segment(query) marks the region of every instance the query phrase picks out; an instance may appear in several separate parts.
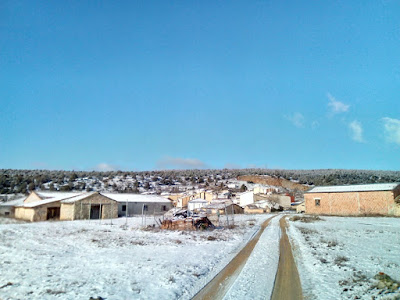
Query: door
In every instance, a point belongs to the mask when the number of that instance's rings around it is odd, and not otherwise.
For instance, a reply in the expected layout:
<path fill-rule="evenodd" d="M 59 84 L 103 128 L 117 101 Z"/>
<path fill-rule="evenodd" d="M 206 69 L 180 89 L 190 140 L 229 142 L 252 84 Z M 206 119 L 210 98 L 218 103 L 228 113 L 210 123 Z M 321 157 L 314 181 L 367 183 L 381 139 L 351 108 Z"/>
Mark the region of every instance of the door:
<path fill-rule="evenodd" d="M 60 207 L 48 207 L 47 210 L 47 220 L 58 220 L 60 217 Z"/>
<path fill-rule="evenodd" d="M 90 219 L 98 219 L 100 218 L 101 212 L 100 205 L 91 205 L 90 214 Z"/>

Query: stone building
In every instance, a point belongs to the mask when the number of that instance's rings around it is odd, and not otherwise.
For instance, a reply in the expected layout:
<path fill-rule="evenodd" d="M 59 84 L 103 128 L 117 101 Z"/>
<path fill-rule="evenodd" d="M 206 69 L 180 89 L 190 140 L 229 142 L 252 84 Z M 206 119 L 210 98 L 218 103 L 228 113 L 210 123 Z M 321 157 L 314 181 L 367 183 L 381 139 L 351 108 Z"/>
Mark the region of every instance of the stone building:
<path fill-rule="evenodd" d="M 15 206 L 15 218 L 28 221 L 64 220 L 89 219 L 96 219 L 117 218 L 118 206 L 117 202 L 97 192 L 87 193 L 77 193 L 47 192 L 37 192 L 33 191 L 20 205 Z"/>
<path fill-rule="evenodd" d="M 400 183 L 382 183 L 380 184 L 350 185 L 346 186 L 323 186 L 315 187 L 308 191 L 304 195 L 305 201 L 306 213 L 310 214 L 333 215 L 377 215 L 400 216 Z"/>

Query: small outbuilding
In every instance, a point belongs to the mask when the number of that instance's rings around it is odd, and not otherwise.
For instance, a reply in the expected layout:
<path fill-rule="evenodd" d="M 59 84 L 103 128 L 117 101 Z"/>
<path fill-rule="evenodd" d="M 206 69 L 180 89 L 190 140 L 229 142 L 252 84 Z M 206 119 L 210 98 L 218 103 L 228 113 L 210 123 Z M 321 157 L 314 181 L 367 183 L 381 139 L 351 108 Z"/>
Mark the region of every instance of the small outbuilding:
<path fill-rule="evenodd" d="M 243 208 L 236 204 L 235 204 L 230 200 L 215 200 L 202 208 L 206 211 L 207 215 L 214 215 L 212 214 L 220 215 L 225 214 L 225 212 L 228 214 L 243 214 L 244 211 Z"/>
<path fill-rule="evenodd" d="M 208 204 L 208 201 L 200 198 L 196 199 L 195 199 L 188 202 L 188 210 L 192 211 L 198 209 L 200 209 Z"/>
<path fill-rule="evenodd" d="M 305 202 L 305 209 L 307 214 L 340 215 L 377 215 L 400 216 L 400 183 L 382 183 L 378 184 L 372 184 L 336 186 L 321 186 L 315 187 L 308 191 L 304 194 Z"/>
<path fill-rule="evenodd" d="M 157 195 L 151 195 L 135 194 L 123 193 L 115 194 L 109 193 L 104 195 L 118 202 L 118 217 L 127 216 L 131 216 L 144 214 L 151 215 L 162 215 L 168 211 L 173 207 L 173 201 Z"/>

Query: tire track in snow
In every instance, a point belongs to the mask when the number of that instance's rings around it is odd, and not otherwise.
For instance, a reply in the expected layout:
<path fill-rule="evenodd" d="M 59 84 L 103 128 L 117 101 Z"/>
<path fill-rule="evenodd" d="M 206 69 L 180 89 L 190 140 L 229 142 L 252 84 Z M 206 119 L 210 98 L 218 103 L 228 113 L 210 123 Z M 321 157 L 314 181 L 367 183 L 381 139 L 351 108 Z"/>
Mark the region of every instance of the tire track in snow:
<path fill-rule="evenodd" d="M 270 217 L 261 226 L 260 230 L 232 260 L 223 270 L 219 273 L 201 290 L 191 299 L 197 300 L 204 299 L 222 299 L 225 295 L 230 289 L 237 279 L 249 258 L 252 252 L 260 238 L 263 234 L 270 222 L 274 217 Z M 275 261 L 278 261 L 278 253 Z M 274 276 L 276 272 L 273 272 Z M 276 239 L 277 241 L 280 239 Z"/>
<path fill-rule="evenodd" d="M 246 263 L 246 264 L 231 288 L 223 298 L 227 300 L 240 299 L 270 299 L 274 286 L 274 282 L 278 267 L 279 255 L 279 249 L 280 233 L 279 221 L 282 216 L 278 216 L 271 221 L 269 226 L 265 230 L 259 240 Z"/>
<path fill-rule="evenodd" d="M 296 264 L 293 255 L 290 242 L 286 232 L 287 223 L 284 216 L 280 221 L 280 225 L 282 233 L 282 236 L 280 240 L 280 251 L 278 272 L 277 272 L 272 296 L 271 299 L 274 300 L 289 299 L 299 300 L 303 299 L 302 290 L 300 279 Z"/>

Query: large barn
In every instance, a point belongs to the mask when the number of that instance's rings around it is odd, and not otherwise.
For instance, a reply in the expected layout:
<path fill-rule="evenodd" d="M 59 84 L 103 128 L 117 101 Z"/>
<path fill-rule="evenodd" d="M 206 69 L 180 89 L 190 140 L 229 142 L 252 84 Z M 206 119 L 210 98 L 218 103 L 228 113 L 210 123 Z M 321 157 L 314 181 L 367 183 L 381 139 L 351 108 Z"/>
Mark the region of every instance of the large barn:
<path fill-rule="evenodd" d="M 323 186 L 315 187 L 308 191 L 304 194 L 305 200 L 306 213 L 310 214 L 333 215 L 377 215 L 400 216 L 400 183 L 383 183 L 379 184 L 352 185 L 342 186 Z"/>
<path fill-rule="evenodd" d="M 30 221 L 61 220 L 92 219 L 99 219 L 116 218 L 118 210 L 118 203 L 114 200 L 107 197 L 97 192 L 85 193 L 73 193 L 51 192 L 33 192 L 19 205 L 15 206 L 15 218 Z"/>

